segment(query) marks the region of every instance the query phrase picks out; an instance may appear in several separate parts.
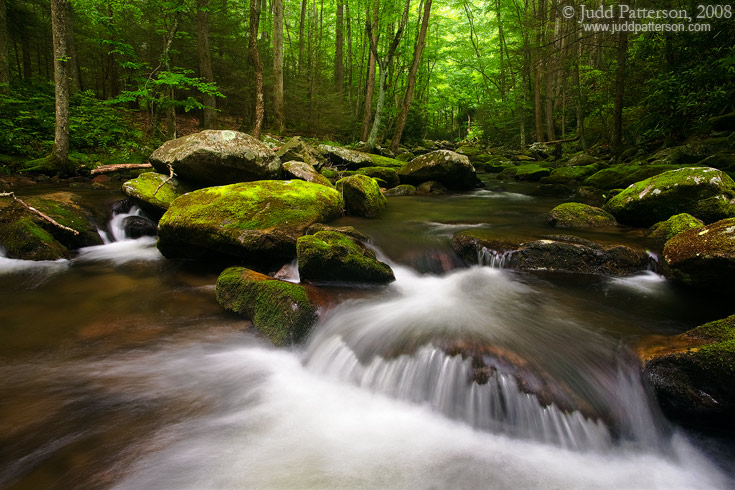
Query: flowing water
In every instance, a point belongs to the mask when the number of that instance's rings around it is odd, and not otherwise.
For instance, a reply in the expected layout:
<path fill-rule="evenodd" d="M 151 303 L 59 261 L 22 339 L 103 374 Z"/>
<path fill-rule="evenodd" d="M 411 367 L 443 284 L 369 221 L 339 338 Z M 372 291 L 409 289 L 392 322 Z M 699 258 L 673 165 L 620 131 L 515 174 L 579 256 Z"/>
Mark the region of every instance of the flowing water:
<path fill-rule="evenodd" d="M 676 333 L 730 313 L 720 300 L 683 291 L 650 270 L 628 278 L 587 277 L 570 274 L 522 274 L 488 266 L 463 267 L 451 251 L 450 238 L 458 230 L 481 227 L 538 237 L 553 232 L 543 224 L 543 215 L 558 201 L 529 197 L 522 187 L 449 196 L 393 198 L 381 220 L 340 219 L 369 234 L 378 253 L 393 266 L 397 281 L 386 288 L 340 291 L 341 303 L 324 312 L 305 344 L 277 350 L 257 335 L 246 321 L 223 312 L 213 297 L 218 267 L 162 258 L 152 238 L 126 239 L 117 215 L 101 234 L 106 244 L 84 249 L 72 260 L 37 263 L 0 258 L 0 489 L 358 489 L 493 489 L 540 488 L 671 489 L 732 488 L 735 481 L 731 472 L 732 440 L 687 432 L 664 420 L 642 385 L 626 346 L 639 335 Z M 591 237 L 629 243 L 642 243 L 635 232 L 624 229 Z M 481 369 L 478 359 L 492 360 L 492 369 Z"/>

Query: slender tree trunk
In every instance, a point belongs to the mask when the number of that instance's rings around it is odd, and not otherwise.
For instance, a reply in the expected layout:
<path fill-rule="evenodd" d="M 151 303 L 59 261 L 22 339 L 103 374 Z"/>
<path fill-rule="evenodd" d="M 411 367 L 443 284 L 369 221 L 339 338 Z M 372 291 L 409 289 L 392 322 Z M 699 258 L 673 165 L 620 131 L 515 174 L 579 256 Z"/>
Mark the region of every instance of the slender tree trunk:
<path fill-rule="evenodd" d="M 611 142 L 611 147 L 616 156 L 622 151 L 622 133 L 623 117 L 622 113 L 623 109 L 624 91 L 626 64 L 628 38 L 627 37 L 627 32 L 620 31 L 619 36 L 617 54 L 617 60 L 614 102 L 613 124 Z"/>
<path fill-rule="evenodd" d="M 279 134 L 283 134 L 285 130 L 284 115 L 284 76 L 283 39 L 283 0 L 273 0 L 273 68 L 274 84 L 273 88 L 274 92 L 274 112 L 276 129 Z"/>
<path fill-rule="evenodd" d="M 249 31 L 250 35 L 249 44 L 250 55 L 252 59 L 255 68 L 256 88 L 255 118 L 253 132 L 253 136 L 259 139 L 261 135 L 264 117 L 264 100 L 263 77 L 263 68 L 258 51 L 257 40 L 259 25 L 260 13 L 258 0 L 250 0 L 250 27 Z"/>
<path fill-rule="evenodd" d="M 580 68 L 582 53 L 582 46 L 581 42 L 582 30 L 579 30 L 577 41 L 576 58 L 574 72 L 574 79 L 576 91 L 575 104 L 577 128 L 577 137 L 578 135 L 583 149 L 587 149 L 587 145 L 585 136 L 584 115 L 584 100 L 583 89 L 581 83 Z"/>
<path fill-rule="evenodd" d="M 339 95 L 341 101 L 344 93 L 344 72 L 343 49 L 344 42 L 343 27 L 344 22 L 343 15 L 343 0 L 337 0 L 336 23 L 335 46 L 335 62 L 334 75 L 335 87 Z"/>
<path fill-rule="evenodd" d="M 305 20 L 307 5 L 308 0 L 302 0 L 300 14 L 299 32 L 298 51 L 298 71 L 299 75 L 303 74 L 304 58 L 304 36 Z"/>
<path fill-rule="evenodd" d="M 22 55 L 23 77 L 26 81 L 33 77 L 32 76 L 32 60 L 31 56 L 32 52 L 28 33 L 28 29 L 24 26 L 21 32 L 21 47 Z"/>
<path fill-rule="evenodd" d="M 70 89 L 71 93 L 75 93 L 81 90 L 81 86 L 80 73 L 76 49 L 73 25 L 73 9 L 70 1 L 66 1 L 66 22 L 65 33 L 67 41 L 69 64 L 68 73 L 70 80 Z"/>
<path fill-rule="evenodd" d="M 214 82 L 209 41 L 209 33 L 210 23 L 209 16 L 210 0 L 197 0 L 197 41 L 199 64 L 199 76 L 206 82 Z M 209 129 L 213 128 L 215 124 L 216 110 L 215 108 L 216 100 L 214 95 L 203 94 L 203 103 L 205 107 L 202 111 L 200 126 L 204 129 Z"/>
<path fill-rule="evenodd" d="M 362 141 L 368 141 L 370 130 L 370 122 L 372 119 L 372 101 L 374 93 L 375 77 L 377 59 L 371 48 L 369 51 L 368 72 L 367 76 L 362 128 L 361 137 Z M 369 26 L 367 37 L 368 45 L 377 44 L 378 40 L 378 8 L 379 4 L 378 0 L 373 0 L 373 9 L 371 17 L 368 4 L 366 26 Z"/>
<path fill-rule="evenodd" d="M 535 120 L 536 141 L 540 142 L 544 141 L 542 100 L 541 95 L 541 83 L 543 74 L 542 67 L 541 52 L 544 36 L 543 37 L 544 21 L 543 5 L 546 0 L 538 0 L 541 5 L 537 7 L 534 3 L 534 16 L 539 24 L 536 27 L 536 50 L 534 64 L 534 72 L 533 76 L 534 82 L 534 98 Z"/>
<path fill-rule="evenodd" d="M 420 30 L 415 47 L 413 62 L 409 73 L 408 84 L 400 113 L 396 122 L 396 128 L 391 143 L 390 149 L 393 153 L 397 152 L 405 126 L 412 101 L 416 82 L 416 78 L 425 42 L 431 8 L 432 0 L 426 0 L 424 7 Z"/>
<path fill-rule="evenodd" d="M 71 171 L 68 155 L 69 151 L 69 99 L 70 95 L 69 78 L 69 57 L 67 39 L 67 14 L 67 0 L 51 0 L 51 12 L 54 64 L 55 98 L 55 136 L 51 159 L 55 169 L 60 173 L 64 174 Z"/>
<path fill-rule="evenodd" d="M 6 12 L 6 0 L 0 0 L 0 93 L 9 93 L 10 74 L 9 65 L 9 50 L 10 40 L 7 27 Z"/>

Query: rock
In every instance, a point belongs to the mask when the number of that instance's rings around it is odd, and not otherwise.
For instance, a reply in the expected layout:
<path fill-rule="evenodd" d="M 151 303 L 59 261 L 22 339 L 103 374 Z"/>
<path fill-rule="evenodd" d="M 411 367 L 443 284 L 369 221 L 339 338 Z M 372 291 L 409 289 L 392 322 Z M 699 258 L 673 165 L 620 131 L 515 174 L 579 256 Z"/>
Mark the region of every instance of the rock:
<path fill-rule="evenodd" d="M 282 162 L 295 161 L 304 162 L 317 169 L 326 163 L 326 158 L 319 153 L 316 149 L 302 140 L 300 135 L 292 138 L 276 151 L 276 155 L 280 158 Z"/>
<path fill-rule="evenodd" d="M 613 216 L 602 209 L 584 204 L 573 202 L 569 202 L 557 206 L 551 210 L 547 216 L 547 222 L 552 226 L 559 228 L 598 228 L 613 227 L 617 226 L 617 222 Z"/>
<path fill-rule="evenodd" d="M 294 161 L 289 161 L 283 164 L 284 175 L 288 178 L 294 178 L 317 184 L 320 184 L 329 187 L 333 187 L 333 186 L 329 179 L 315 170 L 312 166 L 304 162 Z"/>
<path fill-rule="evenodd" d="M 157 224 L 148 219 L 141 216 L 128 216 L 122 220 L 122 227 L 127 238 L 136 239 L 145 236 L 156 236 L 157 230 Z"/>
<path fill-rule="evenodd" d="M 664 243 L 678 234 L 684 231 L 702 226 L 703 222 L 692 216 L 687 213 L 681 213 L 663 221 L 657 223 L 652 226 L 647 233 L 647 237 L 655 240 L 663 244 Z"/>
<path fill-rule="evenodd" d="M 666 242 L 663 251 L 664 258 L 676 278 L 687 284 L 712 290 L 723 294 L 732 290 L 732 285 L 735 278 L 735 218 L 729 218 L 718 222 L 681 232 Z"/>
<path fill-rule="evenodd" d="M 194 188 L 180 182 L 177 178 L 173 178 L 164 184 L 155 192 L 158 187 L 168 179 L 168 175 L 151 172 L 146 172 L 134 179 L 128 181 L 123 184 L 123 192 L 139 207 L 153 216 L 160 217 L 168 208 L 173 200 L 183 194 L 192 190 Z"/>
<path fill-rule="evenodd" d="M 586 153 L 580 153 L 570 158 L 566 163 L 566 165 L 572 167 L 578 166 L 585 167 L 589 167 L 595 165 L 599 160 L 598 158 L 593 156 Z"/>
<path fill-rule="evenodd" d="M 415 195 L 417 191 L 415 187 L 411 185 L 406 184 L 402 184 L 387 190 L 384 194 L 386 196 L 408 196 Z"/>
<path fill-rule="evenodd" d="M 651 261 L 645 251 L 621 245 L 604 245 L 572 236 L 553 236 L 543 240 L 526 241 L 517 237 L 498 237 L 485 230 L 467 230 L 455 234 L 452 241 L 454 250 L 468 264 L 480 263 L 510 269 L 530 271 L 547 271 L 586 274 L 603 274 L 617 276 L 625 276 L 646 269 Z"/>
<path fill-rule="evenodd" d="M 320 231 L 315 234 L 303 236 L 298 239 L 297 246 L 299 275 L 303 281 L 314 282 L 384 283 L 390 282 L 395 279 L 392 271 L 388 265 L 377 260 L 375 254 L 358 241 L 344 234 L 334 231 Z"/>
<path fill-rule="evenodd" d="M 669 416 L 695 425 L 721 428 L 723 423 L 730 427 L 735 413 L 735 320 L 735 315 L 723 319 L 704 324 L 682 334 L 671 337 L 658 337 L 644 340 L 637 345 L 635 349 L 641 362 L 644 380 L 653 390 L 663 411 Z"/>
<path fill-rule="evenodd" d="M 581 182 L 598 171 L 598 165 L 589 165 L 587 166 L 577 166 L 561 167 L 551 170 L 549 175 L 540 179 L 542 183 L 555 184 L 563 184 Z"/>
<path fill-rule="evenodd" d="M 440 182 L 450 189 L 460 190 L 473 189 L 477 186 L 478 181 L 475 170 L 467 157 L 448 150 L 438 150 L 420 156 L 410 161 L 402 168 L 398 172 L 401 182 L 406 184 L 417 185 L 427 181 L 436 181 Z"/>
<path fill-rule="evenodd" d="M 593 206 L 599 207 L 603 206 L 610 196 L 611 192 L 606 192 L 594 187 L 582 186 L 575 189 L 572 197 L 575 202 L 581 202 Z"/>
<path fill-rule="evenodd" d="M 311 327 L 317 321 L 317 306 L 309 299 L 309 290 L 301 285 L 278 280 L 242 267 L 229 267 L 219 277 L 216 284 L 216 296 L 218 303 L 228 310 L 244 316 L 252 321 L 254 327 L 260 331 L 277 346 L 292 344 L 305 338 Z"/>
<path fill-rule="evenodd" d="M 401 183 L 397 173 L 393 168 L 385 167 L 365 167 L 357 171 L 360 174 L 366 175 L 373 178 L 380 179 L 385 182 L 387 188 L 392 188 L 397 186 Z"/>
<path fill-rule="evenodd" d="M 344 204 L 341 194 L 332 188 L 299 180 L 285 181 L 260 181 L 207 188 L 188 193 L 174 200 L 159 222 L 158 248 L 166 257 L 200 258 L 225 255 L 237 257 L 259 262 L 266 262 L 294 258 L 296 251 L 296 240 L 308 226 L 316 222 L 328 221 L 341 215 Z"/>
<path fill-rule="evenodd" d="M 42 220 L 35 214 L 10 197 L 0 197 L 0 247 L 6 257 L 27 260 L 56 260 L 70 257 L 70 251 L 52 236 L 41 224 Z"/>
<path fill-rule="evenodd" d="M 307 228 L 306 233 L 308 235 L 312 235 L 322 231 L 329 231 L 338 232 L 360 241 L 365 242 L 369 241 L 369 237 L 353 227 L 354 226 L 348 226 L 334 227 L 320 223 L 315 223 Z"/>
<path fill-rule="evenodd" d="M 396 156 L 396 160 L 397 160 L 404 163 L 414 159 L 416 156 L 415 154 L 409 151 L 408 151 L 401 153 Z"/>
<path fill-rule="evenodd" d="M 735 171 L 735 154 L 731 152 L 718 152 L 708 157 L 701 161 L 701 166 L 713 167 L 727 172 L 731 172 Z"/>
<path fill-rule="evenodd" d="M 206 130 L 166 142 L 150 155 L 150 162 L 158 172 L 167 175 L 169 174 L 168 164 L 171 164 L 178 177 L 199 187 L 228 184 L 265 179 L 276 179 L 280 177 L 281 161 L 269 147 L 250 135 L 236 131 L 222 130 Z"/>
<path fill-rule="evenodd" d="M 670 170 L 675 170 L 680 166 L 655 164 L 651 165 L 628 164 L 626 165 L 615 165 L 597 172 L 585 179 L 584 185 L 605 190 L 620 188 L 624 188 L 634 183 Z"/>
<path fill-rule="evenodd" d="M 572 188 L 566 185 L 562 184 L 539 184 L 531 193 L 531 195 L 541 197 L 567 197 L 573 194 Z"/>
<path fill-rule="evenodd" d="M 343 195 L 348 214 L 370 218 L 377 217 L 385 207 L 387 202 L 376 181 L 370 177 L 363 175 L 355 175 L 343 178 L 336 182 L 336 188 Z"/>
<path fill-rule="evenodd" d="M 392 168 L 396 170 L 401 168 L 406 164 L 403 161 L 379 155 L 370 154 L 369 156 L 372 161 L 372 166 L 377 167 L 383 167 Z"/>
<path fill-rule="evenodd" d="M 550 169 L 541 166 L 537 164 L 526 164 L 515 167 L 515 171 L 513 176 L 516 180 L 529 181 L 539 181 L 541 178 L 549 176 L 551 172 Z"/>
<path fill-rule="evenodd" d="M 69 249 L 75 249 L 87 246 L 101 245 L 103 241 L 97 230 L 107 221 L 106 217 L 93 206 L 77 194 L 69 192 L 57 192 L 53 193 L 23 198 L 26 203 L 48 216 L 60 224 L 77 231 L 77 235 L 43 221 L 37 222 L 57 240 Z"/>
<path fill-rule="evenodd" d="M 321 154 L 325 156 L 331 165 L 342 167 L 352 170 L 356 170 L 360 168 L 374 166 L 373 160 L 369 154 L 348 149 L 329 145 L 319 145 L 318 149 Z"/>
<path fill-rule="evenodd" d="M 443 195 L 448 193 L 448 189 L 440 182 L 434 181 L 429 181 L 421 184 L 416 187 L 416 194 L 423 195 Z"/>
<path fill-rule="evenodd" d="M 631 185 L 606 203 L 604 209 L 614 215 L 619 222 L 646 227 L 680 213 L 686 212 L 706 222 L 710 222 L 729 217 L 735 216 L 735 182 L 725 173 L 716 169 L 704 167 L 695 167 L 669 171 Z"/>
<path fill-rule="evenodd" d="M 269 147 L 269 148 L 274 149 L 281 147 L 284 143 L 284 142 L 270 134 L 266 134 L 261 137 L 261 141 Z"/>

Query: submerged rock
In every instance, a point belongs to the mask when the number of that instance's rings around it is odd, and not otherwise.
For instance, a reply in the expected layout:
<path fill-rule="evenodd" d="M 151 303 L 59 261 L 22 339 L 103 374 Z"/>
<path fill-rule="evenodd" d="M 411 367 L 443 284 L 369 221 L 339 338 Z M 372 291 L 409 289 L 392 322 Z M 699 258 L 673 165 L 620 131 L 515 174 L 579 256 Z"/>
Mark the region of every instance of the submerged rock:
<path fill-rule="evenodd" d="M 332 188 L 299 180 L 285 181 L 261 181 L 206 188 L 188 193 L 174 200 L 159 222 L 158 248 L 166 257 L 203 258 L 209 256 L 227 255 L 262 262 L 294 258 L 296 251 L 296 240 L 308 226 L 316 222 L 328 221 L 341 215 L 344 204 L 341 194 Z"/>
<path fill-rule="evenodd" d="M 569 202 L 557 206 L 551 210 L 547 216 L 547 222 L 552 226 L 560 228 L 589 228 L 612 227 L 617 226 L 617 222 L 613 216 L 602 209 L 584 204 L 573 202 Z"/>
<path fill-rule="evenodd" d="M 141 216 L 128 216 L 122 220 L 122 227 L 127 238 L 136 239 L 145 236 L 156 236 L 157 230 L 157 224 L 146 218 Z"/>
<path fill-rule="evenodd" d="M 327 177 L 319 173 L 309 164 L 297 161 L 287 161 L 283 166 L 284 173 L 287 178 L 294 178 L 318 184 L 324 185 L 328 187 L 334 187 Z"/>
<path fill-rule="evenodd" d="M 676 278 L 687 284 L 712 290 L 722 293 L 731 292 L 735 274 L 735 218 L 729 218 L 712 224 L 691 229 L 681 232 L 666 242 L 663 251 L 664 258 Z"/>
<path fill-rule="evenodd" d="M 161 216 L 168 208 L 173 200 L 183 194 L 194 189 L 186 184 L 181 183 L 178 179 L 174 178 L 167 181 L 169 176 L 153 172 L 146 172 L 134 179 L 128 181 L 123 184 L 123 192 L 137 205 L 142 209 L 154 216 Z"/>
<path fill-rule="evenodd" d="M 379 216 L 387 204 L 387 200 L 381 191 L 376 181 L 372 178 L 365 175 L 354 175 L 343 178 L 336 182 L 336 188 L 343 196 L 348 214 L 372 218 Z"/>
<path fill-rule="evenodd" d="M 40 223 L 40 218 L 16 201 L 9 197 L 0 197 L 0 247 L 7 257 L 26 260 L 56 260 L 70 257 L 70 251 L 52 236 Z"/>
<path fill-rule="evenodd" d="M 247 134 L 235 131 L 223 130 L 206 130 L 166 142 L 150 155 L 150 161 L 157 172 L 169 175 L 169 163 L 179 178 L 192 183 L 199 187 L 280 178 L 281 161 L 269 147 L 257 139 Z"/>
<path fill-rule="evenodd" d="M 658 337 L 646 339 L 635 347 L 642 365 L 643 378 L 652 388 L 664 412 L 670 416 L 695 425 L 721 427 L 723 423 L 732 428 L 735 414 L 735 340 L 735 315 L 723 319 L 704 324 L 682 334 L 671 337 Z"/>
<path fill-rule="evenodd" d="M 299 274 L 302 280 L 310 282 L 384 283 L 395 280 L 392 269 L 386 264 L 377 260 L 375 254 L 361 243 L 353 238 L 335 231 L 320 231 L 315 234 L 303 236 L 298 239 L 297 245 Z"/>
<path fill-rule="evenodd" d="M 486 230 L 467 230 L 455 234 L 452 241 L 455 252 L 468 264 L 485 264 L 508 269 L 532 271 L 545 271 L 586 274 L 601 274 L 617 276 L 626 276 L 648 268 L 651 260 L 644 250 L 636 249 L 622 245 L 605 245 L 572 236 L 552 236 L 546 239 L 527 241 L 517 237 L 500 237 L 494 236 Z"/>
<path fill-rule="evenodd" d="M 229 267 L 219 277 L 216 284 L 216 299 L 225 309 L 244 316 L 252 321 L 254 327 L 260 331 L 277 346 L 287 345 L 303 339 L 317 319 L 317 306 L 310 300 L 308 289 L 301 285 L 279 280 L 242 267 Z"/>
<path fill-rule="evenodd" d="M 397 171 L 402 183 L 416 185 L 429 181 L 439 181 L 450 189 L 461 190 L 473 189 L 479 185 L 475 169 L 466 156 L 447 150 L 438 150 L 420 156 L 410 161 L 402 168 Z"/>
<path fill-rule="evenodd" d="M 695 167 L 669 171 L 633 184 L 607 202 L 603 208 L 612 214 L 622 223 L 640 226 L 650 226 L 659 221 L 665 220 L 674 215 L 686 212 L 706 222 L 710 222 L 729 217 L 735 216 L 735 181 L 722 171 L 713 168 Z"/>
<path fill-rule="evenodd" d="M 659 222 L 650 227 L 646 237 L 656 240 L 662 244 L 680 233 L 688 230 L 702 226 L 703 222 L 687 213 L 680 213 L 664 221 Z"/>

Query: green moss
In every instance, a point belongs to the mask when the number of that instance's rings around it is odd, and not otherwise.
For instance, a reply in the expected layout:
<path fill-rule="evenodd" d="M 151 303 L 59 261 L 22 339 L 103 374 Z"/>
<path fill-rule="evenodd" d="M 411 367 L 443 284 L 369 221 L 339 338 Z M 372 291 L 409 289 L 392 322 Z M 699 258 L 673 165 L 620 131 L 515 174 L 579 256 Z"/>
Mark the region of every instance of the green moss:
<path fill-rule="evenodd" d="M 664 221 L 659 222 L 655 224 L 650 228 L 647 236 L 658 241 L 665 242 L 677 235 L 687 230 L 700 227 L 704 224 L 701 221 L 687 213 L 680 213 Z"/>
<path fill-rule="evenodd" d="M 735 373 L 735 314 L 724 319 L 711 322 L 700 326 L 686 333 L 686 336 L 706 340 L 706 344 L 695 348 L 690 351 L 704 362 L 709 369 L 716 370 L 722 370 L 730 372 L 731 374 Z"/>
<path fill-rule="evenodd" d="M 371 218 L 379 216 L 387 204 L 387 200 L 380 190 L 379 186 L 373 178 L 363 175 L 354 175 L 339 180 L 336 184 L 337 190 L 342 193 L 349 214 Z"/>
<path fill-rule="evenodd" d="M 515 167 L 514 179 L 521 180 L 537 181 L 544 177 L 549 176 L 551 172 L 548 168 L 543 167 L 538 164 L 533 163 L 531 164 L 526 164 Z"/>
<path fill-rule="evenodd" d="M 592 164 L 593 165 L 581 166 L 572 166 L 553 169 L 548 177 L 543 177 L 543 182 L 548 183 L 559 183 L 576 182 L 581 181 L 598 171 L 598 165 Z"/>
<path fill-rule="evenodd" d="M 602 209 L 590 206 L 582 203 L 571 202 L 569 203 L 564 203 L 552 209 L 547 217 L 547 222 L 553 226 L 561 228 L 586 228 L 613 227 L 617 224 L 614 217 Z"/>
<path fill-rule="evenodd" d="M 661 173 L 667 171 L 676 169 L 681 167 L 674 165 L 650 165 L 627 164 L 623 165 L 617 165 L 604 169 L 600 170 L 589 177 L 584 181 L 585 185 L 594 187 L 605 190 L 619 188 L 624 188 L 634 183 Z"/>
<path fill-rule="evenodd" d="M 173 201 L 175 199 L 186 192 L 192 189 L 183 185 L 176 179 L 172 179 L 166 182 L 169 176 L 153 172 L 146 172 L 134 179 L 123 183 L 123 190 L 128 197 L 132 198 L 135 202 L 148 210 L 156 210 L 159 214 L 165 212 Z M 161 186 L 164 181 L 166 183 Z"/>
<path fill-rule="evenodd" d="M 393 272 L 388 265 L 378 261 L 374 253 L 363 245 L 347 235 L 334 231 L 320 231 L 312 235 L 303 236 L 299 238 L 297 244 L 298 261 L 300 277 L 304 280 L 314 282 L 345 282 L 368 283 L 384 283 L 394 280 Z"/>
<path fill-rule="evenodd" d="M 387 196 L 408 196 L 416 194 L 416 189 L 414 186 L 406 184 L 402 184 L 387 190 L 384 195 Z"/>
<path fill-rule="evenodd" d="M 7 198 L 2 198 L 2 206 L 0 206 L 0 246 L 5 249 L 8 257 L 29 260 L 56 260 L 62 258 L 66 258 L 70 256 L 69 250 L 59 242 L 46 230 L 39 225 L 31 214 L 19 204 L 12 202 Z"/>
<path fill-rule="evenodd" d="M 369 156 L 373 163 L 375 167 L 379 167 L 400 168 L 406 163 L 400 160 L 382 156 L 370 154 Z"/>
<path fill-rule="evenodd" d="M 241 267 L 230 267 L 219 276 L 216 286 L 216 296 L 219 303 L 228 310 L 243 315 L 252 320 L 254 326 L 270 339 L 276 345 L 286 345 L 304 339 L 317 317 L 317 308 L 309 299 L 306 289 L 300 285 L 274 279 Z"/>
<path fill-rule="evenodd" d="M 387 188 L 391 188 L 400 184 L 400 180 L 397 173 L 393 168 L 383 167 L 366 167 L 358 170 L 358 173 L 364 175 L 377 179 L 382 180 Z"/>

